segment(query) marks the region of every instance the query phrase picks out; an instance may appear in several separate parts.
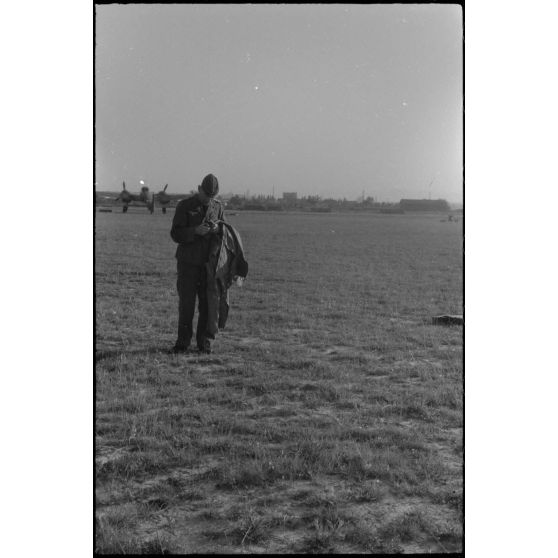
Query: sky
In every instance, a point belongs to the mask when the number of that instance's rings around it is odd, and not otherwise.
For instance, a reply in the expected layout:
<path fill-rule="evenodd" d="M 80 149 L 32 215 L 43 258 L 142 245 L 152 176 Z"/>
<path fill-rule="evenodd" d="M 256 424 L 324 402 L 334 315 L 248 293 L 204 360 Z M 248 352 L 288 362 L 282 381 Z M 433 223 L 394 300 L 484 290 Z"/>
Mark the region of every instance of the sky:
<path fill-rule="evenodd" d="M 142 182 L 156 192 L 168 182 L 168 193 L 187 193 L 196 188 L 206 174 L 213 173 L 219 180 L 221 193 L 281 196 L 283 192 L 351 199 L 370 196 L 380 201 L 397 201 L 402 198 L 443 198 L 458 204 L 463 199 L 462 52 L 462 11 L 458 4 L 313 5 L 271 4 L 267 5 L 117 4 L 96 6 L 95 73 L 96 189 L 118 191 L 125 180 L 129 191 L 139 191 Z"/>

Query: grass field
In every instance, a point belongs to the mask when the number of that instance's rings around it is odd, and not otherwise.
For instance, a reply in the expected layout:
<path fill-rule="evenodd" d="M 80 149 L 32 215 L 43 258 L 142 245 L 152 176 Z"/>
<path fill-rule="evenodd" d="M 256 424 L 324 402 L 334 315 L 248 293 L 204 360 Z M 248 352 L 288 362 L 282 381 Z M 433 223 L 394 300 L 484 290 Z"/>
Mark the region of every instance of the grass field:
<path fill-rule="evenodd" d="M 462 550 L 463 502 L 463 329 L 459 326 L 435 326 L 428 323 L 432 314 L 462 313 L 462 224 L 444 222 L 436 215 L 238 213 L 228 219 L 242 235 L 250 272 L 244 286 L 230 289 L 231 308 L 226 329 L 219 333 L 211 355 L 171 355 L 166 352 L 175 341 L 177 313 L 175 246 L 169 235 L 172 214 L 96 213 L 96 553 L 334 553 L 454 552 Z"/>

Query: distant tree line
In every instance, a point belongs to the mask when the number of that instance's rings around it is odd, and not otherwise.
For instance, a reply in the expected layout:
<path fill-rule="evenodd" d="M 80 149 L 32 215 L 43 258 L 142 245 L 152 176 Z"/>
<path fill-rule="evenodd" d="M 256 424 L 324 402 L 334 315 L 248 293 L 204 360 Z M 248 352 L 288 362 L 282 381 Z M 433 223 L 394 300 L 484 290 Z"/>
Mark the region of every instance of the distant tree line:
<path fill-rule="evenodd" d="M 327 198 L 323 198 L 319 196 L 305 196 L 293 199 L 276 198 L 272 196 L 268 196 L 260 195 L 249 197 L 234 195 L 225 201 L 227 209 L 240 210 L 269 211 L 308 211 L 319 212 L 372 210 L 390 212 L 401 212 L 399 203 L 377 202 L 372 197 L 368 197 L 358 200 L 354 200 Z"/>
<path fill-rule="evenodd" d="M 319 196 L 292 197 L 275 199 L 275 197 L 259 195 L 250 197 L 235 195 L 227 199 L 227 208 L 241 210 L 278 211 L 292 210 L 321 212 L 340 211 L 376 211 L 382 213 L 403 213 L 407 211 L 444 212 L 452 211 L 449 203 L 443 199 L 432 200 L 428 199 L 403 199 L 398 202 L 376 202 L 373 197 L 363 197 L 358 200 L 323 198 Z"/>

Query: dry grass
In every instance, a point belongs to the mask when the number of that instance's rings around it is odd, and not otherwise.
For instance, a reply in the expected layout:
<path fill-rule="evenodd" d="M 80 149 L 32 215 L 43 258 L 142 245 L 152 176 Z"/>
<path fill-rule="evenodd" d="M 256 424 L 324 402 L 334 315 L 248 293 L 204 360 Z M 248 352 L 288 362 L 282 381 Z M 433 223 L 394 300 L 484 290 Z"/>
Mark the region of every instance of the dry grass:
<path fill-rule="evenodd" d="M 219 334 L 212 356 L 170 355 L 165 351 L 174 343 L 176 314 L 174 247 L 169 237 L 170 215 L 97 214 L 96 261 L 97 364 L 96 373 L 97 553 L 275 552 L 279 553 L 457 551 L 462 549 L 462 381 L 462 328 L 429 325 L 430 315 L 462 312 L 462 229 L 435 216 L 256 214 L 241 213 L 229 219 L 241 231 L 251 269 L 244 287 L 232 289 L 228 328 Z"/>

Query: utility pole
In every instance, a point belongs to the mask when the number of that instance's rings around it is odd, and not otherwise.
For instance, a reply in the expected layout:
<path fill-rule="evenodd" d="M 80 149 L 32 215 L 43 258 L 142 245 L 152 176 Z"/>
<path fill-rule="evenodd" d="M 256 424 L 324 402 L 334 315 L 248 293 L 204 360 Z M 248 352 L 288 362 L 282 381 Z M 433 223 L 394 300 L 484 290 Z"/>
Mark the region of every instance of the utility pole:
<path fill-rule="evenodd" d="M 429 196 L 429 201 L 431 198 L 431 192 L 430 190 L 431 186 L 433 183 L 435 179 L 435 177 L 433 177 L 429 184 L 428 189 L 429 187 L 429 192 L 428 190 Z"/>

